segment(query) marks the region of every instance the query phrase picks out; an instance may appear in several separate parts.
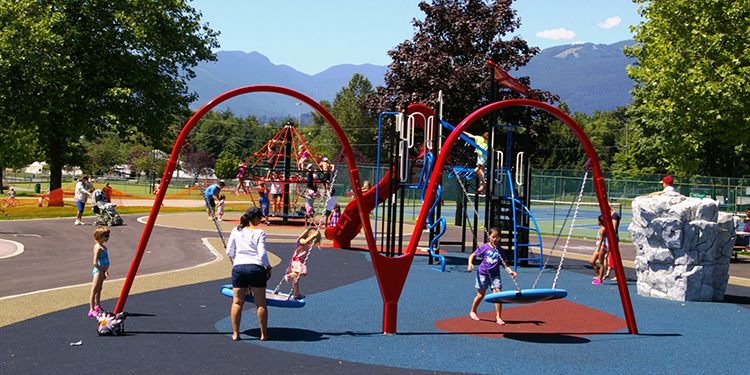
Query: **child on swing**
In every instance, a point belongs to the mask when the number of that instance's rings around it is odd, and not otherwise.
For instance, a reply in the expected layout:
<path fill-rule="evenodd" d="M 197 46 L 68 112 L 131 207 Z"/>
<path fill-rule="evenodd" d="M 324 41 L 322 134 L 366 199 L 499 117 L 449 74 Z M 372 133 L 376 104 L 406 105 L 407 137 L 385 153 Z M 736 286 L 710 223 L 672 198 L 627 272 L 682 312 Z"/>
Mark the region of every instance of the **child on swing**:
<path fill-rule="evenodd" d="M 491 287 L 494 294 L 502 290 L 502 283 L 500 273 L 501 264 L 509 274 L 515 279 L 516 273 L 506 264 L 507 260 L 504 249 L 497 246 L 500 240 L 500 231 L 498 227 L 494 227 L 489 230 L 489 241 L 479 247 L 469 256 L 467 271 L 472 272 L 474 268 L 473 262 L 475 258 L 481 258 L 482 260 L 479 266 L 476 278 L 476 282 L 477 294 L 474 298 L 471 309 L 470 316 L 472 320 L 479 321 L 480 319 L 477 314 L 477 309 L 486 294 L 487 288 Z M 496 322 L 499 326 L 505 324 L 501 317 L 502 309 L 502 304 L 496 302 Z"/>
<path fill-rule="evenodd" d="M 292 297 L 295 301 L 306 297 L 299 292 L 299 278 L 307 275 L 306 259 L 312 246 L 317 246 L 320 244 L 322 237 L 320 232 L 317 228 L 309 227 L 298 237 L 294 254 L 286 271 L 284 278 L 286 282 L 293 280 L 293 293 Z"/>

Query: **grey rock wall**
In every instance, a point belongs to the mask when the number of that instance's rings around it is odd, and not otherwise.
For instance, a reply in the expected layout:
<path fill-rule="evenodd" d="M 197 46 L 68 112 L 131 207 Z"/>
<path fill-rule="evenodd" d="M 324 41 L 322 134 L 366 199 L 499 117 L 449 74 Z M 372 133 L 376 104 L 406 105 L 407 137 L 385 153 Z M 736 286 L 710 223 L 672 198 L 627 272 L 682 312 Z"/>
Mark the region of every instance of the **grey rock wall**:
<path fill-rule="evenodd" d="M 633 219 L 628 228 L 636 248 L 636 260 L 637 288 L 639 295 L 651 297 L 683 301 L 723 301 L 729 277 L 728 270 L 733 248 L 735 231 L 739 224 L 739 219 L 728 213 L 719 212 L 717 202 L 711 199 L 688 198 L 677 193 L 672 193 L 651 197 L 637 197 L 632 204 Z"/>

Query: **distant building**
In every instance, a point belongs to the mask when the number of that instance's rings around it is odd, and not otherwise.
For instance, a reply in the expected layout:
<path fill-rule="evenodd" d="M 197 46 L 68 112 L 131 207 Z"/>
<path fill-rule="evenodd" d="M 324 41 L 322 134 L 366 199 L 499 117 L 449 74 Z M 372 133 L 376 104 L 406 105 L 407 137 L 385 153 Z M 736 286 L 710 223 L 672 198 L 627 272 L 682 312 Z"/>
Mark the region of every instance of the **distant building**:
<path fill-rule="evenodd" d="M 46 162 L 36 162 L 36 161 L 26 167 L 25 172 L 26 173 L 37 174 L 41 174 L 44 168 L 45 165 L 46 167 Z"/>

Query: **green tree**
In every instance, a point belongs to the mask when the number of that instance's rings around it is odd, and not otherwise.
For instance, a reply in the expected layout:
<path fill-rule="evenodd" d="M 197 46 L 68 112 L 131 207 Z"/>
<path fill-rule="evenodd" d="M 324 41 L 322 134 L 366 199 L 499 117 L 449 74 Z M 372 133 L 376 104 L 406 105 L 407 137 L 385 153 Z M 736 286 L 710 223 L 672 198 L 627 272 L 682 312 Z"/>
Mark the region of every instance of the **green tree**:
<path fill-rule="evenodd" d="M 602 169 L 607 171 L 620 170 L 624 168 L 622 164 L 620 154 L 626 155 L 626 131 L 630 121 L 627 108 L 620 107 L 613 111 L 595 111 L 592 115 L 576 112 L 571 115 L 569 108 L 566 103 L 562 103 L 557 107 L 570 116 L 585 132 L 595 149 Z M 582 169 L 588 158 L 580 142 L 571 130 L 560 121 L 554 120 L 549 123 L 550 134 L 538 138 L 543 142 L 532 160 L 532 164 L 535 168 L 546 169 Z"/>
<path fill-rule="evenodd" d="M 146 175 L 147 179 L 154 180 L 164 174 L 169 157 L 169 155 L 159 150 L 149 148 L 142 146 L 135 146 L 131 151 L 127 158 L 127 163 L 134 174 L 139 180 L 141 173 Z"/>
<path fill-rule="evenodd" d="M 321 115 L 316 112 L 311 112 L 311 124 L 304 127 L 304 132 L 311 144 L 318 153 L 324 156 L 331 158 L 337 156 L 341 151 L 341 145 L 331 126 L 325 120 Z M 328 100 L 323 100 L 319 103 L 330 113 L 332 110 L 332 105 Z"/>
<path fill-rule="evenodd" d="M 549 121 L 549 133 L 544 135 L 541 139 L 541 145 L 533 157 L 531 163 L 535 169 L 578 169 L 583 166 L 586 161 L 586 155 L 580 142 L 572 131 L 564 123 L 547 118 L 546 121 Z M 577 113 L 572 115 L 575 121 L 581 126 L 585 126 L 585 116 Z M 566 114 L 571 115 L 570 110 L 567 103 L 562 103 L 557 107 Z M 544 120 L 538 119 L 539 123 Z"/>
<path fill-rule="evenodd" d="M 27 128 L 18 124 L 11 122 L 7 122 L 0 120 L 2 124 L 2 129 L 0 133 L 0 181 L 2 181 L 5 168 L 20 168 L 33 162 L 38 155 L 38 150 L 34 133 Z M 0 194 L 4 193 L 2 183 L 0 183 Z"/>
<path fill-rule="evenodd" d="M 339 123 L 353 148 L 373 158 L 377 153 L 377 119 L 369 113 L 366 107 L 366 102 L 375 92 L 370 81 L 360 73 L 354 73 L 347 86 L 345 86 L 336 94 L 331 107 L 331 114 Z"/>
<path fill-rule="evenodd" d="M 228 151 L 223 151 L 216 160 L 214 172 L 217 178 L 228 181 L 234 179 L 238 172 L 238 166 L 242 160 L 241 160 Z"/>
<path fill-rule="evenodd" d="M 82 155 L 79 138 L 95 139 L 97 134 L 106 131 L 126 136 L 140 134 L 145 142 L 159 148 L 166 149 L 170 146 L 167 134 L 170 124 L 176 116 L 187 114 L 187 106 L 196 96 L 187 91 L 187 81 L 195 75 L 193 69 L 200 61 L 216 59 L 210 50 L 218 46 L 216 33 L 200 22 L 200 13 L 182 0 L 149 1 L 143 0 L 0 0 L 0 103 L 0 117 L 24 124 L 35 130 L 40 147 L 50 167 L 52 189 L 60 188 L 63 165 L 80 162 Z"/>
<path fill-rule="evenodd" d="M 747 0 L 679 0 L 635 0 L 645 20 L 633 28 L 635 45 L 625 49 L 626 54 L 639 60 L 627 71 L 637 84 L 632 92 L 633 144 L 627 163 L 633 172 L 666 172 L 686 175 L 741 176 L 750 172 L 750 167 L 746 161 L 750 156 L 750 118 L 747 114 L 750 110 L 750 19 Z"/>
<path fill-rule="evenodd" d="M 518 36 L 503 39 L 520 27 L 520 20 L 511 6 L 512 0 L 432 0 L 431 4 L 424 1 L 418 5 L 425 14 L 424 21 L 414 20 L 415 36 L 388 52 L 393 60 L 385 77 L 386 87 L 379 87 L 376 94 L 368 104 L 371 113 L 404 109 L 408 104 L 419 103 L 436 107 L 439 93 L 442 89 L 444 97 L 443 118 L 454 125 L 478 108 L 490 103 L 490 84 L 491 76 L 486 62 L 491 59 L 507 72 L 525 65 L 540 49 L 528 46 L 527 42 Z M 501 123 L 531 125 L 537 116 L 537 111 L 517 108 L 500 111 Z M 486 120 L 475 123 L 470 131 L 476 134 L 481 134 L 489 129 Z M 501 88 L 497 100 L 517 98 L 521 95 Z M 548 132 L 547 123 L 537 122 L 541 127 L 531 132 L 532 138 Z M 550 93 L 536 91 L 539 100 L 553 101 L 558 99 Z M 532 149 L 525 150 L 533 155 L 537 142 L 528 142 Z M 528 87 L 530 82 L 526 76 L 518 79 Z"/>
<path fill-rule="evenodd" d="M 110 171 L 115 170 L 117 165 L 125 164 L 126 158 L 126 149 L 119 136 L 113 133 L 105 133 L 102 137 L 91 142 L 84 142 L 84 146 L 87 150 L 86 154 L 87 156 L 86 162 L 81 166 L 84 170 L 96 175 L 106 174 Z"/>

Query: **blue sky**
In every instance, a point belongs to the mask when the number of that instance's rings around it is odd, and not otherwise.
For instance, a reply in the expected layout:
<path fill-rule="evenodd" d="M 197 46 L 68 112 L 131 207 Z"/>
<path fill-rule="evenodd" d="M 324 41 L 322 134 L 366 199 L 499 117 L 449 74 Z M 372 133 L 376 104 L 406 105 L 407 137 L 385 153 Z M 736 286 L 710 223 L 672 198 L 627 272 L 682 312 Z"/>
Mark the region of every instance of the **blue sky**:
<path fill-rule="evenodd" d="M 288 65 L 297 70 L 312 75 L 338 64 L 365 64 L 388 65 L 391 61 L 386 52 L 403 41 L 412 38 L 414 31 L 411 21 L 415 18 L 423 19 L 424 15 L 418 8 L 419 0 L 194 0 L 190 5 L 203 12 L 203 20 L 220 33 L 221 51 L 256 51 L 268 57 L 272 63 Z M 641 21 L 637 5 L 630 0 L 516 0 L 512 6 L 521 18 L 522 26 L 517 32 L 531 45 L 542 48 L 579 42 L 588 42 L 609 44 L 632 38 L 629 27 Z"/>

